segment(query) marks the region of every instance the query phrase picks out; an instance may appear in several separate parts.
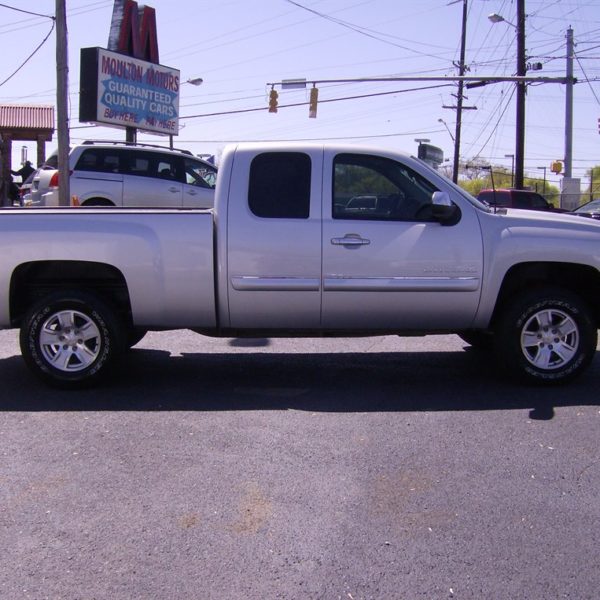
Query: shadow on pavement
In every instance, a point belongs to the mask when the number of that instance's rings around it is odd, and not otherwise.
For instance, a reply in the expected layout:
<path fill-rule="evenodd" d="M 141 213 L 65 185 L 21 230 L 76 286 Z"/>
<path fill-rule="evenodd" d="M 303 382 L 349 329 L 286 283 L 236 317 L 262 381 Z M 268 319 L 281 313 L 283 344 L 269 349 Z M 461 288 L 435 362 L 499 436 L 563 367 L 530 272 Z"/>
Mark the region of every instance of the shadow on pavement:
<path fill-rule="evenodd" d="M 172 356 L 165 350 L 133 349 L 123 360 L 109 381 L 97 388 L 67 392 L 50 388 L 36 380 L 18 356 L 0 360 L 0 380 L 3 388 L 0 411 L 180 411 L 299 410 L 317 412 L 455 411 L 530 409 L 529 417 L 535 419 L 552 419 L 555 406 L 598 405 L 595 382 L 599 375 L 600 363 L 597 357 L 586 374 L 571 384 L 549 388 L 520 385 L 504 378 L 484 356 L 471 349 L 455 352 L 316 353 L 309 354 L 260 352 L 216 353 L 191 353 Z"/>

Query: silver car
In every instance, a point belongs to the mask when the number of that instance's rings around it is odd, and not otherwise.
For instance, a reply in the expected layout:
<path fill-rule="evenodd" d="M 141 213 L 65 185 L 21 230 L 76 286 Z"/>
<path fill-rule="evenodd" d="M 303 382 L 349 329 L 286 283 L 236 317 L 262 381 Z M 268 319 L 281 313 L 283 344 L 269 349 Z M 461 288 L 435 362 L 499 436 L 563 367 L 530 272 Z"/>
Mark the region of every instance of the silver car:
<path fill-rule="evenodd" d="M 194 208 L 212 208 L 214 201 L 214 189 L 216 184 L 217 168 L 212 164 L 196 157 L 188 152 L 141 144 L 127 144 L 120 142 L 86 142 L 73 148 L 69 154 L 70 173 L 70 206 L 101 206 L 175 208 L 185 207 Z M 59 206 L 60 176 L 57 167 L 58 158 L 56 153 L 49 157 L 44 166 L 34 177 L 30 193 L 29 206 Z"/>

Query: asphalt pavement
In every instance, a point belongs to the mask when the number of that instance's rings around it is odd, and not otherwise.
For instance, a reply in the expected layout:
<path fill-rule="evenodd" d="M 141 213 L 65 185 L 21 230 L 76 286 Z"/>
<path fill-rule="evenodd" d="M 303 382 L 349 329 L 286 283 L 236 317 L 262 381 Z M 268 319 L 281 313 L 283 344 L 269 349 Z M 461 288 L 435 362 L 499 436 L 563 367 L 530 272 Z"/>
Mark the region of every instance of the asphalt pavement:
<path fill-rule="evenodd" d="M 0 331 L 0 599 L 98 600 L 385 599 L 597 599 L 600 595 L 600 453 L 598 448 L 600 359 L 576 383 L 552 389 L 521 386 L 503 379 L 488 356 L 467 349 L 455 335 L 407 339 L 393 337 L 331 340 L 208 339 L 186 331 L 148 334 L 124 359 L 110 382 L 97 389 L 69 393 L 48 388 L 30 376 L 19 355 L 16 331 Z"/>

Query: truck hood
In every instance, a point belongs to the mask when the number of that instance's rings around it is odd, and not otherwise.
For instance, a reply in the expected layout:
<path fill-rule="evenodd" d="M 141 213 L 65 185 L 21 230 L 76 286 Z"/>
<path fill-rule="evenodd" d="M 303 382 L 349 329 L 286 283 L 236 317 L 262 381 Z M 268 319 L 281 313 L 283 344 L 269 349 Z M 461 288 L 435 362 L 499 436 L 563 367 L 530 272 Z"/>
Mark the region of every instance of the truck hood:
<path fill-rule="evenodd" d="M 600 235 L 600 220 L 596 220 L 580 216 L 567 212 L 540 211 L 508 208 L 503 208 L 496 211 L 492 209 L 487 213 L 496 218 L 503 219 L 505 227 L 526 227 L 554 229 L 559 228 L 567 230 L 586 232 L 594 232 Z"/>

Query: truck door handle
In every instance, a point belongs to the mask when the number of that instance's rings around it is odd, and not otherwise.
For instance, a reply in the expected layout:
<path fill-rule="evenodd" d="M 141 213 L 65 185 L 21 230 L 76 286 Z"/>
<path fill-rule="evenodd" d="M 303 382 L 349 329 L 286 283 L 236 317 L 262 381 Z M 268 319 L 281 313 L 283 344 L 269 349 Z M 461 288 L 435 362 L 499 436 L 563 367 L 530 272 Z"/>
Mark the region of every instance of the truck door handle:
<path fill-rule="evenodd" d="M 361 246 L 368 245 L 371 243 L 369 239 L 363 239 L 360 235 L 356 234 L 348 234 L 341 238 L 331 238 L 331 245 L 354 246 Z"/>
<path fill-rule="evenodd" d="M 180 191 L 180 188 L 175 187 L 171 186 L 173 187 L 168 188 L 168 191 L 172 193 L 176 193 Z"/>

